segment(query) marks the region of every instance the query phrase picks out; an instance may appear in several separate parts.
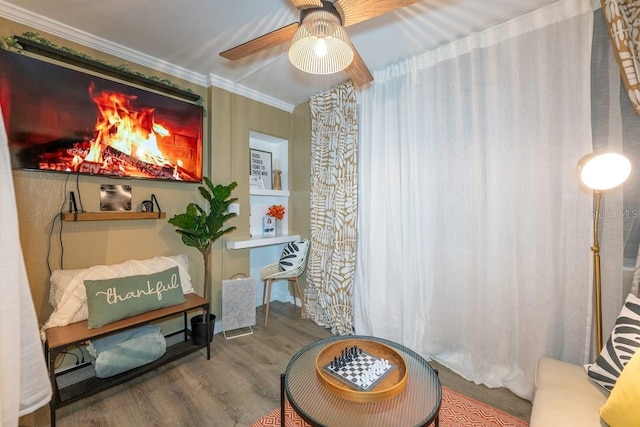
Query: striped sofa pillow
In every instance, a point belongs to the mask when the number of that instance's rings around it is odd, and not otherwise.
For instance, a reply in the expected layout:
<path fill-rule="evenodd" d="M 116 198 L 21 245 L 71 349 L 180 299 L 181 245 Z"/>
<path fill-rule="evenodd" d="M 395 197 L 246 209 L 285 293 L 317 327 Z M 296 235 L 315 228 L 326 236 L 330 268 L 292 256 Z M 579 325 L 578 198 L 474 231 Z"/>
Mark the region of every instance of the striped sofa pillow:
<path fill-rule="evenodd" d="M 612 390 L 623 368 L 640 347 L 640 299 L 632 294 L 629 294 L 625 302 L 615 323 L 611 336 L 602 350 L 599 356 L 593 364 L 585 365 L 588 375 L 594 382 L 608 390 Z"/>

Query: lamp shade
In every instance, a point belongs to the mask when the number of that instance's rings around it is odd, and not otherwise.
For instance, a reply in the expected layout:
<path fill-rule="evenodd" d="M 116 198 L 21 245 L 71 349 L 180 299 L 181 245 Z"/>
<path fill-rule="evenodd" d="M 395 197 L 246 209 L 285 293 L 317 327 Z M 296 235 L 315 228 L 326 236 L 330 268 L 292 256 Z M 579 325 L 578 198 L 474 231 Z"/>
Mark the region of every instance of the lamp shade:
<path fill-rule="evenodd" d="M 315 74 L 331 74 L 343 70 L 352 62 L 354 54 L 348 37 L 337 16 L 325 10 L 318 10 L 309 13 L 298 28 L 292 40 L 289 52 L 290 62 L 297 68 L 305 72 Z"/>
<path fill-rule="evenodd" d="M 587 186 L 594 190 L 606 190 L 614 188 L 622 184 L 628 177 L 631 171 L 631 165 L 629 161 L 625 156 L 614 153 L 608 153 L 600 154 L 592 153 L 585 156 L 579 161 L 578 166 L 581 181 Z"/>

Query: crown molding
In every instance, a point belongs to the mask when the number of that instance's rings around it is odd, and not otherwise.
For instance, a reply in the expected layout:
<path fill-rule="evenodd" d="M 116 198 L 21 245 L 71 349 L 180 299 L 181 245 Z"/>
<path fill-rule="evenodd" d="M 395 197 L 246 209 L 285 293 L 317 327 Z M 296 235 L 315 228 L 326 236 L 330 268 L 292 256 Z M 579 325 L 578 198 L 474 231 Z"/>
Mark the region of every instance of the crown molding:
<path fill-rule="evenodd" d="M 205 77 L 196 73 L 118 44 L 109 41 L 34 13 L 7 3 L 0 0 L 0 16 L 67 40 L 117 57 L 176 77 L 204 87 L 206 83 Z"/>
<path fill-rule="evenodd" d="M 214 86 L 248 98 L 271 106 L 290 113 L 294 111 L 295 106 L 251 89 L 233 82 L 227 79 L 224 79 L 214 74 L 208 74 L 207 86 Z"/>
<path fill-rule="evenodd" d="M 61 23 L 0 0 L 0 16 L 7 19 L 90 48 L 115 56 L 129 62 L 138 64 L 146 67 L 204 87 L 215 86 L 291 113 L 295 109 L 292 105 L 237 84 L 213 74 L 206 76 L 191 71 L 184 68 L 134 50 Z"/>

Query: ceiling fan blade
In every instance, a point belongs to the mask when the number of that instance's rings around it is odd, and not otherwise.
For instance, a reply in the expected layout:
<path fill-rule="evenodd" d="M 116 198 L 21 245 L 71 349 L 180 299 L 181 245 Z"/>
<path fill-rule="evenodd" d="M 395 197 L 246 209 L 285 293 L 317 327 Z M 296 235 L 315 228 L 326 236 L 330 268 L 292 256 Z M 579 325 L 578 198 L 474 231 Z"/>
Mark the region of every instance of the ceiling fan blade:
<path fill-rule="evenodd" d="M 291 0 L 291 2 L 297 9 L 302 10 L 310 8 L 319 8 L 323 6 L 321 0 Z"/>
<path fill-rule="evenodd" d="M 394 10 L 402 8 L 421 1 L 422 0 L 337 0 L 333 3 L 341 16 L 345 27 L 388 13 Z"/>
<path fill-rule="evenodd" d="M 237 60 L 258 52 L 286 43 L 292 39 L 299 25 L 297 22 L 278 29 L 237 46 L 220 53 L 220 56 L 230 60 Z"/>
<path fill-rule="evenodd" d="M 373 76 L 364 62 L 362 58 L 354 47 L 352 45 L 354 56 L 352 63 L 345 69 L 345 71 L 352 81 L 353 85 L 356 87 L 360 87 L 365 85 L 373 80 Z"/>

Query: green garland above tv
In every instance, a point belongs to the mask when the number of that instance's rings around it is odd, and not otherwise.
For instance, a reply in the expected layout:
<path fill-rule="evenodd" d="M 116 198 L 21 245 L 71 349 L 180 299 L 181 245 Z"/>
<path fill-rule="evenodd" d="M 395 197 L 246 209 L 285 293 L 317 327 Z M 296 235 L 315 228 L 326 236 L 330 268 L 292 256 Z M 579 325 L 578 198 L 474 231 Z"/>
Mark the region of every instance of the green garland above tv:
<path fill-rule="evenodd" d="M 124 64 L 113 66 L 84 54 L 80 53 L 68 48 L 58 46 L 32 32 L 25 32 L 20 36 L 16 35 L 4 39 L 4 43 L 9 50 L 29 52 L 80 67 L 92 71 L 128 82 L 194 102 L 199 105 L 202 103 L 202 97 L 188 89 L 183 89 L 166 79 L 161 79 L 155 76 L 150 77 L 138 72 L 132 71 Z"/>

